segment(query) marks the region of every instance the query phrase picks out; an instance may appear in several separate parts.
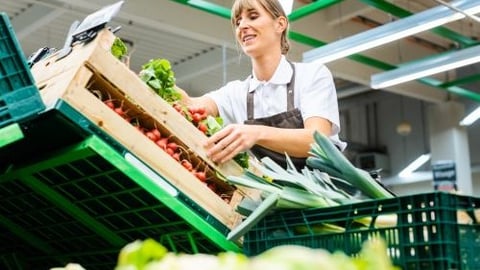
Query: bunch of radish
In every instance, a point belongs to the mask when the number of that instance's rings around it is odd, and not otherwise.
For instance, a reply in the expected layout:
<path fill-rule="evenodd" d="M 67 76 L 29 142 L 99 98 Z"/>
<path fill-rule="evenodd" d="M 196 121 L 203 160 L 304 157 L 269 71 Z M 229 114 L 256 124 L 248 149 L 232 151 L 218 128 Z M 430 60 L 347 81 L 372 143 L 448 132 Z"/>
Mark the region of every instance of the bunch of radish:
<path fill-rule="evenodd" d="M 171 106 L 178 112 L 196 127 L 204 134 L 208 136 L 209 136 L 213 133 L 209 127 L 208 120 L 208 115 L 205 108 L 201 107 L 196 108 L 190 107 L 186 107 L 186 106 L 179 103 L 175 103 Z"/>
<path fill-rule="evenodd" d="M 191 153 L 187 149 L 177 142 L 175 141 L 175 137 L 163 132 L 157 127 L 155 121 L 153 127 L 149 128 L 145 125 L 148 120 L 141 120 L 138 118 L 131 116 L 128 109 L 124 107 L 124 102 L 108 98 L 102 102 L 135 127 L 150 140 L 163 150 L 174 159 L 181 164 L 184 168 L 190 172 L 199 180 L 207 185 L 210 189 L 227 202 L 230 200 L 230 196 L 228 196 L 221 191 L 214 182 L 209 179 L 209 166 L 204 163 L 201 159 L 192 157 Z M 202 120 L 205 120 L 207 117 L 204 109 L 190 110 L 183 106 L 181 110 L 183 115 L 193 123 L 203 132 L 206 133 L 207 129 L 202 131 Z"/>

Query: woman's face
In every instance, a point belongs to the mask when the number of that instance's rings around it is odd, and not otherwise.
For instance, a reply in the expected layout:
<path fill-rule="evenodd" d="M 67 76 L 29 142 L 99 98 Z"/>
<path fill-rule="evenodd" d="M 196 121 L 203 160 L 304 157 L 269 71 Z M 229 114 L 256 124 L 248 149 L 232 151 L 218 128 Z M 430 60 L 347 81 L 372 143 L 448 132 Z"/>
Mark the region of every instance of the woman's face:
<path fill-rule="evenodd" d="M 257 57 L 267 54 L 265 53 L 281 52 L 281 47 L 280 42 L 282 33 L 285 28 L 282 18 L 273 19 L 269 13 L 260 5 L 256 2 L 253 3 L 253 8 L 249 9 L 244 9 L 236 19 L 235 21 L 236 37 L 244 52 L 251 57 Z"/>

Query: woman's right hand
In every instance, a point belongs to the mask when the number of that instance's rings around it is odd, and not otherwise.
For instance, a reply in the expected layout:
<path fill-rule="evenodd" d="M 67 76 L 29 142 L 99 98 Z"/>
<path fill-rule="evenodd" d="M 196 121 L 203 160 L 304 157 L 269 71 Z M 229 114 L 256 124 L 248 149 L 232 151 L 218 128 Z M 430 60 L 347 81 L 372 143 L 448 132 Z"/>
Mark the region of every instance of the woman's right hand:
<path fill-rule="evenodd" d="M 236 155 L 249 149 L 257 142 L 259 127 L 254 125 L 232 124 L 225 127 L 208 138 L 205 147 L 207 150 L 207 155 L 213 161 L 221 164 L 234 158 Z"/>

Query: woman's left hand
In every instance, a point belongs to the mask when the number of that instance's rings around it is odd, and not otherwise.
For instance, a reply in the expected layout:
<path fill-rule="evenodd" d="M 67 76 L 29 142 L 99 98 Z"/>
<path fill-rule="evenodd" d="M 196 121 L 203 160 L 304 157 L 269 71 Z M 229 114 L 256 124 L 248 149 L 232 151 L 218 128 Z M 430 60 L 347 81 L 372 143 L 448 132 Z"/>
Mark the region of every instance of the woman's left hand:
<path fill-rule="evenodd" d="M 239 153 L 249 149 L 256 143 L 259 132 L 258 126 L 252 125 L 232 124 L 225 127 L 208 138 L 205 146 L 207 150 L 207 154 L 214 162 L 223 163 L 232 159 Z"/>

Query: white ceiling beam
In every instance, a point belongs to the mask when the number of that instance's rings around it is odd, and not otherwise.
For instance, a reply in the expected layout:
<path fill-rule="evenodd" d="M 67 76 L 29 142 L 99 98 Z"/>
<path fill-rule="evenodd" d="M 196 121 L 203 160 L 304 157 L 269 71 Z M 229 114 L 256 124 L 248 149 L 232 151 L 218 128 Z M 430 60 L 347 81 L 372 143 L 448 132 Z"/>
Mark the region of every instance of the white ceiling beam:
<path fill-rule="evenodd" d="M 343 59 L 327 64 L 327 65 L 335 77 L 358 83 L 364 85 L 370 85 L 370 77 L 372 73 L 378 72 L 378 70 L 348 59 Z M 412 82 L 402 84 L 382 89 L 397 94 L 407 96 L 428 102 L 437 103 L 446 101 L 448 97 L 447 91 L 442 91 L 436 88 L 422 84 L 413 80 Z"/>

